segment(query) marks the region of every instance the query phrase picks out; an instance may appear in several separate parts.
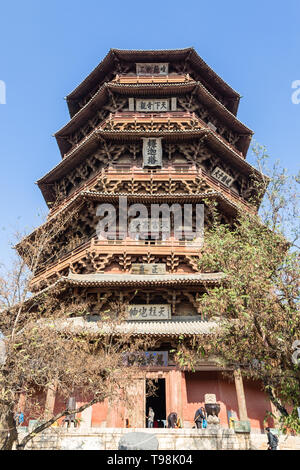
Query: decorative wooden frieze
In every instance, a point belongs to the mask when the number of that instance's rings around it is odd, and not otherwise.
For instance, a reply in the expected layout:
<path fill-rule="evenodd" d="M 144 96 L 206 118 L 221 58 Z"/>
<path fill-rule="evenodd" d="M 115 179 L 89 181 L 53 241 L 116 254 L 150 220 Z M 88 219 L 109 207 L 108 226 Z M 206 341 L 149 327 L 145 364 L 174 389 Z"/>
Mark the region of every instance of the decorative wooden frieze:
<path fill-rule="evenodd" d="M 72 147 L 80 143 L 80 141 L 96 128 L 104 119 L 108 117 L 109 113 L 113 113 L 123 110 L 127 105 L 127 98 L 120 95 L 113 94 L 110 90 L 109 92 L 109 99 L 106 105 L 104 105 L 102 109 L 97 111 L 97 112 L 86 124 L 82 126 L 74 132 L 66 137 L 66 139 Z"/>
<path fill-rule="evenodd" d="M 177 110 L 182 110 L 186 111 L 193 112 L 208 125 L 208 127 L 220 135 L 225 139 L 232 145 L 236 146 L 239 141 L 240 137 L 239 133 L 233 131 L 226 125 L 209 109 L 200 101 L 199 101 L 198 97 L 192 94 L 189 94 L 178 97 Z"/>
<path fill-rule="evenodd" d="M 140 258 L 142 259 L 137 258 L 137 261 L 142 263 L 145 264 L 150 264 L 155 263 L 159 264 L 159 259 L 157 258 L 149 252 L 146 252 L 148 253 L 144 255 Z"/>
<path fill-rule="evenodd" d="M 172 272 L 176 272 L 177 269 L 179 265 L 180 260 L 179 256 L 175 255 L 172 251 L 171 255 L 167 256 L 166 259 L 166 263 L 169 271 Z"/>
<path fill-rule="evenodd" d="M 124 271 L 128 271 L 130 269 L 132 261 L 132 257 L 125 252 L 121 255 L 119 255 L 118 260 L 120 265 Z"/>
<path fill-rule="evenodd" d="M 199 267 L 200 257 L 196 258 L 198 257 L 190 256 L 186 256 L 186 260 L 187 262 L 190 266 L 195 272 L 199 272 Z"/>

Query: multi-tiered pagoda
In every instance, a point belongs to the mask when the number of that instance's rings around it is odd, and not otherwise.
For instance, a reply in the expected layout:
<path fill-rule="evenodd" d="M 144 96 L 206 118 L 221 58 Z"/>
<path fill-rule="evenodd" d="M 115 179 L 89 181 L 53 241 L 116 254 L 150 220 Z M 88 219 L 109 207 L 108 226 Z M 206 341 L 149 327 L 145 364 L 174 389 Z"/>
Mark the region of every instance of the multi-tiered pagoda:
<path fill-rule="evenodd" d="M 91 317 L 98 318 L 112 301 L 119 300 L 129 303 L 128 324 L 137 335 L 151 335 L 156 341 L 155 351 L 149 351 L 147 375 L 135 378 L 136 408 L 134 413 L 106 402 L 94 405 L 85 415 L 86 425 L 107 427 L 143 426 L 150 405 L 155 411 L 155 418 L 160 424 L 172 410 L 177 413 L 186 427 L 192 427 L 195 410 L 204 404 L 204 394 L 214 394 L 221 407 L 220 416 L 222 426 L 228 427 L 228 416 L 235 413 L 238 419 L 250 421 L 253 429 L 262 427 L 265 413 L 271 406 L 256 383 L 242 382 L 241 374 L 232 372 L 232 381 L 227 381 L 218 367 L 208 360 L 201 363 L 195 372 L 186 372 L 175 365 L 172 350 L 179 336 L 208 335 L 213 325 L 202 317 L 198 300 L 207 287 L 222 282 L 223 273 L 200 273 L 198 267 L 200 240 L 185 232 L 177 236 L 172 215 L 169 230 L 163 230 L 163 220 L 155 234 L 148 220 L 134 234 L 128 229 L 99 234 L 99 205 L 110 204 L 118 211 L 121 196 L 128 206 L 142 204 L 149 209 L 153 204 L 190 205 L 192 212 L 191 232 L 195 227 L 195 205 L 214 200 L 222 221 L 231 223 L 239 206 L 246 211 L 257 211 L 252 202 L 255 192 L 253 181 L 254 168 L 245 160 L 253 132 L 236 118 L 240 96 L 211 69 L 192 48 L 180 50 L 144 51 L 111 50 L 104 59 L 92 72 L 67 98 L 71 119 L 55 136 L 63 159 L 37 183 L 50 210 L 49 220 L 55 220 L 58 214 L 76 209 L 78 214 L 45 253 L 46 265 L 35 273 L 32 289 L 36 292 L 54 284 L 68 286 L 74 297 L 89 301 L 91 308 Z M 147 397 L 147 379 L 156 379 L 157 397 Z M 48 407 L 57 412 L 59 404 L 52 392 L 47 398 Z M 209 223 L 209 216 L 204 209 L 204 225 Z"/>

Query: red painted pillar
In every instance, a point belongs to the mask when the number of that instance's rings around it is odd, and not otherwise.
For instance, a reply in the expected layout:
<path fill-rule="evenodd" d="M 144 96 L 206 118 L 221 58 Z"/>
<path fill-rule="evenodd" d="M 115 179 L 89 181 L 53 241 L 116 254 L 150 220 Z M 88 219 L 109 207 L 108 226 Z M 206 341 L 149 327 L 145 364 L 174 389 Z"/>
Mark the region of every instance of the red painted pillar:
<path fill-rule="evenodd" d="M 183 407 L 182 392 L 183 392 L 182 388 L 183 372 L 180 370 L 174 369 L 168 373 L 168 385 L 166 405 L 167 410 L 167 416 L 171 412 L 176 412 L 179 417 L 183 420 Z"/>
<path fill-rule="evenodd" d="M 243 381 L 240 369 L 236 369 L 235 371 L 234 369 L 234 375 L 236 391 L 238 404 L 239 412 L 239 418 L 242 422 L 248 420 L 246 402 Z"/>

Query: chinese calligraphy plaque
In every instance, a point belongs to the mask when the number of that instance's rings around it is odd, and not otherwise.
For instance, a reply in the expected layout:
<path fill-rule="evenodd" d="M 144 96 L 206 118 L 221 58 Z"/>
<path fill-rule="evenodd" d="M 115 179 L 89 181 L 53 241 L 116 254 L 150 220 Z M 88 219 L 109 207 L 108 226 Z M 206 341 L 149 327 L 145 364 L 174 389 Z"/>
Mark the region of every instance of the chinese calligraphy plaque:
<path fill-rule="evenodd" d="M 149 76 L 156 75 L 164 75 L 162 76 L 168 75 L 168 68 L 169 64 L 167 63 L 136 63 L 136 74 L 139 75 L 145 76 L 146 75 L 151 75 Z"/>
<path fill-rule="evenodd" d="M 161 167 L 162 165 L 162 147 L 161 138 L 143 138 L 143 167 Z"/>
<path fill-rule="evenodd" d="M 155 366 L 168 367 L 168 351 L 148 351 L 144 352 L 136 353 L 138 352 L 126 353 L 124 355 L 124 363 L 128 366 L 138 365 L 141 366 Z"/>
<path fill-rule="evenodd" d="M 213 177 L 224 184 L 228 187 L 230 187 L 232 184 L 234 180 L 234 178 L 230 176 L 221 169 L 222 168 L 217 167 L 213 170 L 212 175 Z"/>
<path fill-rule="evenodd" d="M 171 305 L 167 304 L 137 304 L 133 305 L 129 305 L 128 309 L 128 313 L 127 320 L 136 320 L 140 321 L 155 320 L 167 320 L 171 318 Z"/>
<path fill-rule="evenodd" d="M 152 264 L 145 264 L 133 263 L 132 265 L 131 274 L 165 274 L 166 272 L 166 266 L 164 263 Z"/>
<path fill-rule="evenodd" d="M 165 112 L 169 111 L 169 100 L 167 99 L 154 99 L 148 100 L 144 99 L 136 99 L 136 111 L 141 112 Z"/>

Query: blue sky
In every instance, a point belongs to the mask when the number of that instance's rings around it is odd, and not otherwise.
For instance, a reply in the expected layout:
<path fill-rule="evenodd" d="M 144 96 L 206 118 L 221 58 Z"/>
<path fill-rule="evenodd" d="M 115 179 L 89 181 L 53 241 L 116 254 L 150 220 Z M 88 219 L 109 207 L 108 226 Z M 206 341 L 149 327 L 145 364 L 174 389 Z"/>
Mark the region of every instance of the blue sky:
<path fill-rule="evenodd" d="M 0 211 L 0 262 L 9 260 L 9 241 L 15 228 L 30 228 L 39 224 L 41 212 L 46 212 L 46 206 L 35 182 L 61 159 L 53 133 L 65 124 L 69 117 L 64 97 L 77 86 L 103 58 L 110 48 L 131 49 L 157 49 L 194 47 L 202 58 L 226 81 L 242 95 L 238 117 L 255 131 L 255 140 L 266 145 L 273 160 L 278 159 L 293 173 L 299 169 L 300 106 L 292 103 L 292 82 L 300 79 L 300 0 L 273 1 L 265 0 L 244 2 L 236 0 L 215 0 L 211 2 L 200 0 L 181 1 L 159 0 L 144 1 L 60 0 L 13 0 L 0 3 L 0 42 L 1 46 L 0 79 L 6 83 L 6 105 L 0 104 L 0 156 L 1 160 Z"/>

